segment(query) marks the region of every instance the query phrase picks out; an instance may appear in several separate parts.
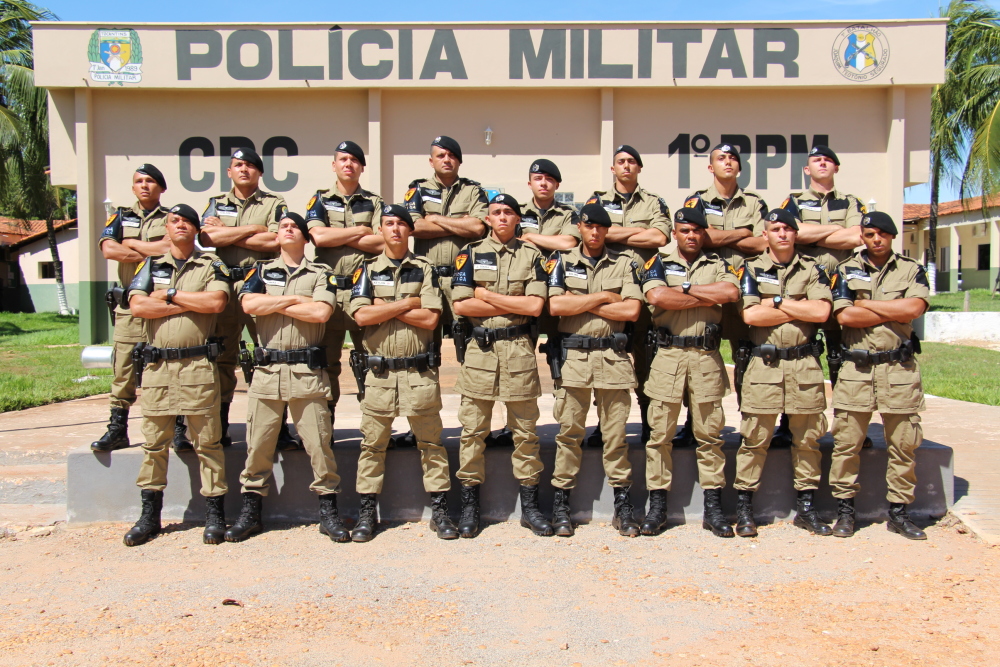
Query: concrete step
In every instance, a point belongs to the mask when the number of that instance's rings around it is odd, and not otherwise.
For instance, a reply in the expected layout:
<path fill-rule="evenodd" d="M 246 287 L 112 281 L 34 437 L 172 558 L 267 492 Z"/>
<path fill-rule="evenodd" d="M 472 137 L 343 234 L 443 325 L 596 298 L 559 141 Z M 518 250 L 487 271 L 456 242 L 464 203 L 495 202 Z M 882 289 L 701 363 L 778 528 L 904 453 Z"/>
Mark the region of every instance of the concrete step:
<path fill-rule="evenodd" d="M 65 462 L 58 463 L 6 466 L 0 466 L 0 504 L 64 504 L 66 500 L 67 467 Z"/>
<path fill-rule="evenodd" d="M 0 504 L 0 535 L 4 530 L 8 534 L 15 534 L 39 527 L 50 526 L 58 522 L 64 522 L 66 518 L 66 504 Z"/>

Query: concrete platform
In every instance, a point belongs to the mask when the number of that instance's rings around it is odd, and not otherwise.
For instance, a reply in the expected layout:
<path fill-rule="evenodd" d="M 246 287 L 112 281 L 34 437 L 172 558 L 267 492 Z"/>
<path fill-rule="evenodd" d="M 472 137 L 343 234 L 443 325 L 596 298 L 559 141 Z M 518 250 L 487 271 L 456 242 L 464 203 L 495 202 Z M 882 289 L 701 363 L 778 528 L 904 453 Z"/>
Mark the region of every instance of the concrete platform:
<path fill-rule="evenodd" d="M 67 512 L 69 522 L 134 521 L 139 512 L 139 491 L 134 484 L 142 456 L 141 447 L 98 454 L 82 447 L 69 453 L 67 476 L 68 499 Z M 272 491 L 264 503 L 264 517 L 270 521 L 309 522 L 316 521 L 317 499 L 307 488 L 313 477 L 304 451 L 277 454 Z M 412 521 L 429 518 L 428 496 L 423 490 L 418 453 L 414 448 L 388 451 L 385 491 L 380 497 L 380 515 L 385 520 Z M 918 497 L 910 509 L 915 516 L 943 517 L 954 501 L 953 449 L 927 441 L 917 452 Z M 163 517 L 172 520 L 203 521 L 205 504 L 198 491 L 200 485 L 197 458 L 192 452 L 181 455 L 171 452 Z M 755 513 L 764 521 L 789 517 L 795 505 L 790 449 L 773 449 L 769 454 L 761 490 L 755 497 Z M 487 449 L 487 480 L 482 489 L 483 516 L 489 520 L 502 521 L 518 517 L 518 484 L 511 474 L 510 449 Z M 610 520 L 613 513 L 612 491 L 606 484 L 599 450 L 585 449 L 580 481 L 571 498 L 576 521 Z M 702 513 L 702 493 L 698 483 L 694 449 L 674 450 L 674 485 L 669 497 L 669 512 L 672 523 L 699 521 Z M 887 455 L 883 441 L 876 439 L 876 447 L 862 452 L 861 493 L 856 501 L 860 519 L 883 520 L 887 511 L 885 475 Z M 357 516 L 358 496 L 354 490 L 360 434 L 353 430 L 339 431 L 335 453 L 343 489 L 338 504 L 346 516 Z M 245 443 L 237 442 L 226 451 L 227 477 L 230 487 L 226 508 L 229 518 L 236 517 L 240 503 L 238 478 L 245 460 Z M 545 472 L 542 483 L 541 503 L 545 512 L 551 510 L 552 494 L 550 479 L 554 457 L 555 424 L 539 426 Z M 638 443 L 637 424 L 630 424 L 630 459 L 633 465 L 632 500 L 640 508 L 648 497 L 643 483 L 644 451 Z M 832 518 L 836 505 L 827 484 L 832 443 L 828 435 L 822 442 L 824 484 L 817 494 L 819 510 Z M 738 435 L 730 426 L 726 432 L 727 480 L 730 485 L 735 475 L 735 457 Z M 458 466 L 457 427 L 444 430 L 453 475 Z M 736 492 L 728 487 L 723 496 L 725 512 L 735 514 Z M 454 482 L 449 499 L 455 515 L 459 506 L 458 483 Z M 243 424 L 234 424 L 231 431 L 235 441 L 243 438 Z"/>

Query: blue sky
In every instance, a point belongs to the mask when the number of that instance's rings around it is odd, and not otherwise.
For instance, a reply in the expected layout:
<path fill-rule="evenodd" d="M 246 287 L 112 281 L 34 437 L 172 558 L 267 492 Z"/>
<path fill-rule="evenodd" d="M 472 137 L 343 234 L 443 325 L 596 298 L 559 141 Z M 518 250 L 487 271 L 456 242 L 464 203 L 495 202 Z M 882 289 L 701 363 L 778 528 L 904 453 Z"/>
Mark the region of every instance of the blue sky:
<path fill-rule="evenodd" d="M 400 0 L 371 0 L 355 3 L 335 3 L 328 0 L 245 0 L 236 1 L 174 0 L 170 2 L 146 2 L 132 0 L 36 0 L 40 6 L 46 6 L 62 20 L 112 22 L 313 22 L 428 21 L 560 21 L 583 20 L 607 21 L 620 20 L 833 20 L 854 21 L 903 18 L 926 18 L 938 16 L 940 3 L 936 0 L 808 0 L 804 2 L 790 2 L 786 0 L 743 0 L 703 3 L 639 0 L 616 2 L 609 0 L 587 0 L 539 2 L 535 0 L 508 0 L 493 3 L 407 2 Z M 930 199 L 928 186 L 917 186 L 906 191 L 906 202 L 925 203 Z M 945 184 L 940 195 L 943 201 L 957 198 L 957 190 Z"/>

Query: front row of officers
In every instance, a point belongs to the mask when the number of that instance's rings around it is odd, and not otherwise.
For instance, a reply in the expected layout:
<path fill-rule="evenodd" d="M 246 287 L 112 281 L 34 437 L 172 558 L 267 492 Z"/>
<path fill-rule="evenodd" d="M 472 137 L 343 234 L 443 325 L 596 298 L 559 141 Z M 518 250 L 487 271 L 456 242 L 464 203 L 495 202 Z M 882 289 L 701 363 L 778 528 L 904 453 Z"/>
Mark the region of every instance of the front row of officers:
<path fill-rule="evenodd" d="M 169 209 L 163 251 L 141 262 L 123 298 L 145 333 L 135 351 L 142 372 L 144 455 L 140 476 L 142 516 L 124 538 L 126 545 L 142 544 L 159 532 L 168 456 L 178 414 L 183 416 L 201 468 L 201 491 L 207 500 L 205 543 L 239 542 L 262 530 L 261 512 L 285 415 L 290 414 L 312 463 L 322 533 L 338 542 L 371 540 L 378 527 L 377 498 L 382 489 L 393 418 L 407 416 L 416 442 L 432 509 L 431 527 L 441 539 L 474 538 L 480 530 L 480 486 L 486 482 L 485 450 L 495 405 L 504 402 L 513 445 L 512 466 L 520 485 L 521 524 L 537 535 L 573 536 L 570 500 L 581 466 L 586 414 L 594 401 L 602 429 L 604 470 L 614 493 L 614 527 L 622 536 L 657 535 L 667 524 L 667 495 L 672 483 L 671 443 L 683 404 L 689 409 L 704 500 L 704 528 L 721 537 L 756 536 L 753 502 L 778 416 L 788 415 L 797 502 L 795 524 L 817 535 L 853 535 L 860 454 L 873 411 L 881 412 L 888 444 L 889 529 L 911 539 L 926 539 L 905 511 L 914 498 L 914 454 L 921 441 L 922 388 L 910 322 L 925 310 L 928 287 L 922 267 L 890 249 L 898 230 L 888 214 L 871 212 L 860 221 L 864 248 L 828 275 L 817 261 L 796 251 L 799 220 L 784 208 L 767 213 L 762 234 L 768 249 L 736 268 L 704 248 L 709 226 L 702 210 L 682 207 L 671 221 L 676 248 L 668 255 L 612 249 L 613 227 L 605 205 L 585 204 L 576 225 L 580 243 L 548 254 L 522 239 L 525 214 L 513 196 L 499 193 L 487 205 L 488 236 L 462 246 L 448 272 L 408 249 L 416 221 L 404 205 L 382 205 L 377 235 L 381 252 L 356 268 L 347 286 L 327 264 L 308 260 L 309 225 L 301 216 L 283 209 L 277 216 L 277 258 L 256 262 L 238 277 L 217 255 L 196 251 L 195 238 L 207 230 L 195 210 L 182 204 Z M 332 450 L 330 358 L 328 324 L 340 304 L 362 331 L 351 364 L 362 379 L 362 441 L 356 480 L 362 508 L 350 531 L 336 509 L 340 482 Z M 248 460 L 241 476 L 243 506 L 235 524 L 226 526 L 222 402 L 232 398 L 220 386 L 219 361 L 238 347 L 216 336 L 217 320 L 229 312 L 245 313 L 255 323 L 257 340 L 247 419 Z M 735 304 L 750 332 L 734 352 L 742 418 L 735 485 L 738 496 L 735 530 L 722 512 L 724 398 L 731 388 L 720 350 L 724 304 Z M 446 450 L 441 446 L 440 321 L 449 305 L 456 319 L 455 340 L 459 360 L 461 509 L 456 522 L 446 503 L 451 480 Z M 827 431 L 825 384 L 819 358 L 824 344 L 817 334 L 832 313 L 843 328 L 843 366 L 833 394 L 835 444 L 830 481 L 839 504 L 835 526 L 825 524 L 813 506 L 821 468 L 817 439 Z M 541 389 L 536 361 L 537 321 L 545 305 L 556 323 L 545 344 L 556 388 L 554 415 L 560 426 L 552 485 L 556 488 L 551 520 L 538 507 L 542 464 L 536 427 Z M 641 345 L 649 427 L 645 471 L 649 502 L 644 518 L 635 518 L 629 492 L 633 481 L 624 434 L 637 377 L 630 355 L 635 326 L 645 310 L 651 320 Z"/>

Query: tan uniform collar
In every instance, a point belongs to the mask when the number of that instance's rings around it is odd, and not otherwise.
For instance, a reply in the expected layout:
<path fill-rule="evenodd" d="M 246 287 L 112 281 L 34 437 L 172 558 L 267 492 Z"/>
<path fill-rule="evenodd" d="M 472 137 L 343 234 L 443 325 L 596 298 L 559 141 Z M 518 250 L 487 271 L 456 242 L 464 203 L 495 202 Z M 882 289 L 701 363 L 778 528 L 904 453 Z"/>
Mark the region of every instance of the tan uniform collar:
<path fill-rule="evenodd" d="M 356 196 L 363 197 L 368 197 L 372 196 L 370 192 L 361 187 L 359 184 L 356 190 L 351 195 L 342 195 L 337 187 L 337 183 L 335 183 L 327 192 L 329 193 L 328 197 L 336 197 L 346 202 Z"/>
<path fill-rule="evenodd" d="M 621 253 L 612 249 L 606 244 L 602 255 L 595 264 L 590 262 L 592 258 L 584 255 L 582 251 L 582 242 L 568 251 L 566 261 L 571 264 L 584 263 L 595 268 L 605 262 L 612 263 L 616 261 Z"/>
<path fill-rule="evenodd" d="M 166 214 L 170 211 L 160 203 L 155 208 L 148 212 L 142 207 L 140 202 L 136 200 L 131 209 L 136 214 L 144 220 L 151 218 L 160 213 Z"/>
<path fill-rule="evenodd" d="M 676 247 L 672 252 L 665 257 L 665 261 L 673 261 L 693 269 L 700 264 L 709 260 L 709 259 L 704 251 L 699 252 L 698 256 L 690 264 L 679 251 Z"/>
<path fill-rule="evenodd" d="M 427 179 L 429 182 L 433 184 L 435 188 L 443 190 L 449 187 L 454 188 L 459 186 L 462 184 L 463 180 L 461 176 L 458 176 L 455 181 L 451 186 L 446 186 L 441 183 L 438 179 L 436 174 L 432 174 L 431 178 Z"/>
<path fill-rule="evenodd" d="M 831 199 L 840 199 L 844 198 L 843 195 L 836 187 L 828 193 L 824 194 L 819 193 L 811 187 L 802 194 L 807 195 L 818 200 L 824 200 L 827 196 Z"/>
<path fill-rule="evenodd" d="M 177 260 L 169 251 L 160 257 L 158 262 L 171 264 L 176 270 L 178 267 Z M 185 266 L 192 261 L 201 257 L 202 253 L 196 249 L 187 260 L 184 260 Z"/>
<path fill-rule="evenodd" d="M 718 200 L 726 201 L 726 198 L 719 193 L 715 186 L 714 180 L 711 185 L 705 190 L 703 197 L 709 201 Z M 734 201 L 744 197 L 744 190 L 738 186 L 733 196 L 729 201 Z"/>
<path fill-rule="evenodd" d="M 516 236 L 511 238 L 507 243 L 502 243 L 493 237 L 492 233 L 484 239 L 484 244 L 488 244 L 493 248 L 501 252 L 505 250 L 512 253 L 516 251 L 521 246 L 522 242 Z"/>
<path fill-rule="evenodd" d="M 300 270 L 310 267 L 312 264 L 307 256 L 304 256 L 302 262 L 298 266 L 294 272 L 290 271 L 288 265 L 283 260 L 280 254 L 274 261 L 278 267 L 285 269 L 292 276 Z"/>
<path fill-rule="evenodd" d="M 870 267 L 877 273 L 888 270 L 896 264 L 897 253 L 895 251 L 891 252 L 885 263 L 881 269 L 868 260 L 868 256 L 867 249 L 863 249 L 856 255 L 861 263 Z"/>
<path fill-rule="evenodd" d="M 392 269 L 396 268 L 394 261 L 387 256 L 383 250 L 383 253 L 376 257 L 369 265 L 371 269 L 378 270 L 388 268 Z M 407 264 L 414 264 L 415 256 L 412 252 L 408 251 L 406 255 L 400 260 L 400 267 Z"/>
<path fill-rule="evenodd" d="M 776 266 L 774 267 L 783 266 L 772 259 L 770 251 L 766 251 L 756 258 L 760 261 L 764 262 L 767 267 Z M 789 269 L 798 264 L 801 264 L 801 254 L 797 252 L 793 255 L 792 259 L 787 265 L 783 265 Z"/>
<path fill-rule="evenodd" d="M 259 187 L 245 200 L 243 200 L 245 204 L 262 199 L 263 191 Z M 238 202 L 242 200 L 236 195 L 235 186 L 227 193 L 227 195 L 231 201 Z"/>
<path fill-rule="evenodd" d="M 629 196 L 618 191 L 614 184 L 611 189 L 607 192 L 612 194 L 615 199 L 619 199 L 628 203 L 634 199 L 643 200 L 648 199 L 649 193 L 642 188 L 641 185 L 637 185 L 636 189 Z"/>

